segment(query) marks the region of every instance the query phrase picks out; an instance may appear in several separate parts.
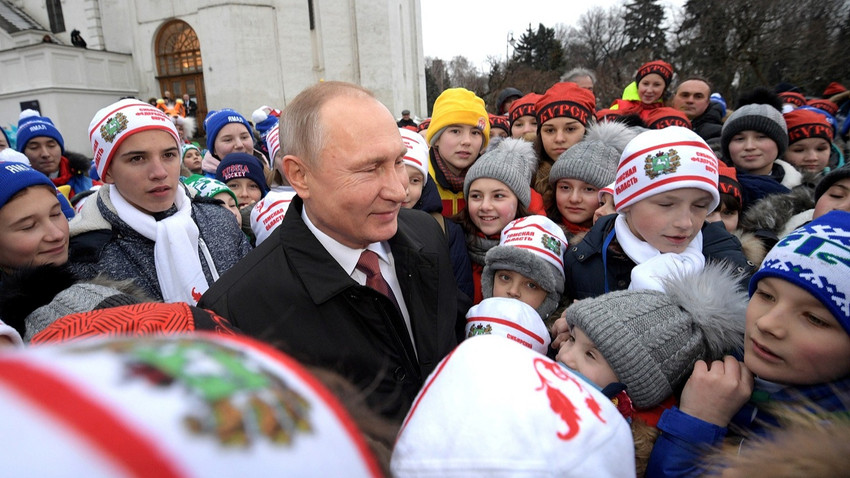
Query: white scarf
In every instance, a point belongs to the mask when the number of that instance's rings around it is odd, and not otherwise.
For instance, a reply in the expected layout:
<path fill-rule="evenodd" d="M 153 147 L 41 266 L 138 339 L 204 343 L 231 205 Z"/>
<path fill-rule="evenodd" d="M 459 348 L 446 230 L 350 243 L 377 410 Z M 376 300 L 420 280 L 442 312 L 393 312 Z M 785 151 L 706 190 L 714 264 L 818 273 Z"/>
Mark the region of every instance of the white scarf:
<path fill-rule="evenodd" d="M 675 275 L 685 275 L 697 272 L 703 269 L 705 265 L 705 258 L 702 252 L 703 238 L 701 230 L 694 238 L 682 253 L 662 253 L 647 242 L 636 237 L 629 228 L 624 215 L 619 214 L 615 221 L 615 233 L 618 241 L 623 250 L 636 264 L 631 273 L 631 281 L 628 290 L 656 290 L 665 292 L 661 279 Z"/>
<path fill-rule="evenodd" d="M 110 199 L 119 217 L 138 233 L 155 242 L 154 255 L 157 277 L 164 302 L 186 302 L 194 306 L 209 286 L 203 271 L 198 253 L 199 244 L 209 265 L 213 278 L 217 279 L 218 275 L 207 247 L 199 237 L 199 230 L 191 216 L 191 201 L 180 186 L 175 199 L 176 213 L 158 222 L 150 215 L 139 210 L 128 202 L 113 185 L 109 189 Z"/>

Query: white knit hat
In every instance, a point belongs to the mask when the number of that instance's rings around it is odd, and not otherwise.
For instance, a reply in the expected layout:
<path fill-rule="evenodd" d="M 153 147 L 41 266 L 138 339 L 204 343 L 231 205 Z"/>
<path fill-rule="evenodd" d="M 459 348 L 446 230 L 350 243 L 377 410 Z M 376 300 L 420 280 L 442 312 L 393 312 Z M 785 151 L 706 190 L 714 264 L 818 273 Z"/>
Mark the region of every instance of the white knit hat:
<path fill-rule="evenodd" d="M 634 448 L 630 427 L 610 400 L 592 386 L 557 363 L 527 348 L 499 337 L 484 336 L 463 342 L 439 364 L 423 386 L 403 424 L 391 459 L 391 470 L 396 477 L 487 477 L 498 476 L 621 477 L 635 475 Z"/>
<path fill-rule="evenodd" d="M 491 297 L 470 308 L 466 315 L 465 335 L 468 339 L 480 335 L 496 335 L 512 340 L 541 354 L 546 355 L 550 342 L 549 333 L 542 319 L 535 309 L 523 302 L 516 299 L 499 297 Z"/>
<path fill-rule="evenodd" d="M 82 340 L 59 345 L 45 345 L 0 354 L 0 393 L 5 398 L 0 413 L 4 474 L 10 476 L 164 477 L 269 476 L 284 470 L 291 476 L 381 476 L 379 466 L 346 410 L 320 382 L 293 359 L 264 344 L 248 338 L 199 334 Z"/>
<path fill-rule="evenodd" d="M 708 192 L 713 198 L 707 210 L 712 211 L 719 205 L 718 176 L 718 161 L 712 149 L 693 131 L 682 127 L 673 126 L 658 130 L 650 130 L 640 134 L 629 142 L 620 159 L 615 182 L 614 197 L 617 211 L 648 197 L 672 190 L 687 188 L 696 188 Z"/>
<path fill-rule="evenodd" d="M 428 147 L 422 135 L 417 132 L 412 131 L 406 128 L 399 128 L 402 139 L 407 149 L 404 159 L 404 164 L 414 167 L 422 173 L 424 178 L 423 183 L 427 182 L 428 174 L 428 164 L 429 158 Z"/>
<path fill-rule="evenodd" d="M 262 199 L 253 206 L 250 215 L 250 225 L 256 239 L 256 246 L 258 246 L 269 237 L 274 230 L 281 224 L 292 200 L 296 194 L 294 190 L 278 191 L 272 190 Z"/>
<path fill-rule="evenodd" d="M 108 169 L 115 151 L 126 138 L 136 133 L 151 130 L 161 130 L 171 134 L 177 144 L 178 152 L 181 152 L 181 141 L 175 125 L 165 113 L 159 109 L 148 104 L 135 99 L 123 99 L 100 110 L 96 113 L 89 126 L 89 135 L 93 153 L 93 158 L 99 177 L 103 178 Z"/>
<path fill-rule="evenodd" d="M 485 256 L 485 266 L 481 275 L 482 293 L 484 298 L 492 297 L 495 272 L 499 270 L 509 270 L 517 272 L 535 281 L 547 292 L 547 296 L 537 310 L 541 317 L 545 318 L 557 308 L 564 286 L 564 269 L 563 256 L 569 244 L 562 229 L 546 216 L 533 215 L 516 219 L 507 224 L 501 232 L 499 245 L 490 249 Z"/>

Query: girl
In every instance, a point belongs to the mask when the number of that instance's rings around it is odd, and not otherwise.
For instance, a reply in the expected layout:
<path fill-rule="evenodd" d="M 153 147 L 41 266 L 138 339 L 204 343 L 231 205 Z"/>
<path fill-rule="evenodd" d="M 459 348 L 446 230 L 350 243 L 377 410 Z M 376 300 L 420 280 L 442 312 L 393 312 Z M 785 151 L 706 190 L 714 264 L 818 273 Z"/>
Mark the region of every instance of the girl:
<path fill-rule="evenodd" d="M 539 160 L 539 164 L 534 181 L 534 189 L 543 196 L 544 209 L 548 209 L 554 200 L 554 192 L 549 182 L 549 174 L 551 167 L 561 154 L 584 138 L 588 122 L 595 117 L 595 98 L 592 92 L 573 83 L 555 83 L 535 104 L 538 127 L 534 148 Z"/>
<path fill-rule="evenodd" d="M 505 139 L 494 149 L 483 155 L 470 169 L 466 176 L 463 191 L 467 201 L 466 206 L 454 219 L 464 229 L 473 272 L 474 292 L 473 303 L 477 304 L 482 300 L 481 277 L 487 251 L 499 244 L 500 233 L 507 224 L 517 218 L 529 215 L 528 208 L 531 196 L 529 184 L 533 165 L 537 162 L 530 143 L 516 139 Z"/>
<path fill-rule="evenodd" d="M 619 110 L 626 114 L 638 114 L 643 121 L 648 122 L 650 113 L 655 109 L 663 106 L 664 97 L 672 79 L 674 71 L 672 65 L 661 60 L 656 60 L 643 64 L 637 71 L 634 82 L 624 90 L 623 98 L 615 100 L 610 109 Z"/>
<path fill-rule="evenodd" d="M 614 181 L 618 162 L 623 148 L 637 134 L 621 123 L 605 122 L 589 127 L 587 138 L 562 154 L 551 169 L 549 176 L 549 183 L 555 190 L 555 199 L 547 211 L 547 216 L 562 227 L 570 243 L 579 243 L 593 223 L 594 213 L 599 206 L 598 191 Z M 619 149 L 611 144 L 621 144 Z"/>
<path fill-rule="evenodd" d="M 233 152 L 238 152 L 250 154 L 256 157 L 262 166 L 264 173 L 269 169 L 270 165 L 268 158 L 261 152 L 255 149 L 253 131 L 247 119 L 234 110 L 226 108 L 215 111 L 210 111 L 204 121 L 204 127 L 207 134 L 207 153 L 203 160 L 204 173 L 209 177 L 215 177 L 215 173 L 219 163 L 225 156 Z"/>
<path fill-rule="evenodd" d="M 435 101 L 432 118 L 426 134 L 426 139 L 430 147 L 429 174 L 434 181 L 443 203 L 443 216 L 452 216 L 464 208 L 464 180 L 468 170 L 479 157 L 488 144 L 490 126 L 483 100 L 470 91 L 463 88 L 452 88 L 444 91 Z"/>
<path fill-rule="evenodd" d="M 535 105 L 541 95 L 534 93 L 530 93 L 515 101 L 512 105 L 508 116 L 512 138 L 522 138 L 532 142 L 536 136 L 537 132 L 537 119 L 535 113 Z"/>
<path fill-rule="evenodd" d="M 809 109 L 799 108 L 783 115 L 788 129 L 788 148 L 783 157 L 788 162 L 802 172 L 821 173 L 827 167 L 830 157 L 834 132 L 833 128 L 824 115 Z"/>
<path fill-rule="evenodd" d="M 188 173 L 185 177 L 198 174 L 203 174 L 202 161 L 202 157 L 200 149 L 192 143 L 183 145 L 182 150 L 182 160 L 183 166 Z"/>

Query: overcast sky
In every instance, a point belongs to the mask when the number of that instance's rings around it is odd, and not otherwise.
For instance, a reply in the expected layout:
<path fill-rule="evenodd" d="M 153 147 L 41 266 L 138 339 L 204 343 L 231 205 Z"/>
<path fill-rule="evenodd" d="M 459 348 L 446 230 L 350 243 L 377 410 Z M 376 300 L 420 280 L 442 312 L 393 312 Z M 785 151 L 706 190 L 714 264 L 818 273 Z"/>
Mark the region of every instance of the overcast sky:
<path fill-rule="evenodd" d="M 425 56 L 438 57 L 447 61 L 458 55 L 464 56 L 481 69 L 485 67 L 487 57 L 491 55 L 501 59 L 505 58 L 508 35 L 511 31 L 517 41 L 530 24 L 534 30 L 541 23 L 552 29 L 557 24 L 575 25 L 582 14 L 595 5 L 605 9 L 613 5 L 625 4 L 627 0 L 489 0 L 485 1 L 463 0 L 421 0 L 421 15 L 424 52 Z M 680 8 L 685 0 L 662 0 L 662 4 L 670 8 Z"/>

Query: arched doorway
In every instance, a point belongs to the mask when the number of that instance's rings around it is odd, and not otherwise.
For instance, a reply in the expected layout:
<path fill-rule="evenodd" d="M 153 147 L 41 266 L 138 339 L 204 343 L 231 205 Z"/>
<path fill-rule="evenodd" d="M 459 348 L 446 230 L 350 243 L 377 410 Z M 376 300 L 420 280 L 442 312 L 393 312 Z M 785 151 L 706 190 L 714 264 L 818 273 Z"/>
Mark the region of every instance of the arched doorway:
<path fill-rule="evenodd" d="M 203 76 L 203 65 L 199 41 L 195 32 L 186 22 L 179 20 L 172 20 L 161 27 L 157 35 L 155 45 L 156 50 L 157 76 L 161 95 L 166 91 L 171 91 L 175 99 L 187 94 L 197 103 L 197 117 L 198 129 L 196 136 L 203 136 L 203 120 L 207 112 Z"/>

